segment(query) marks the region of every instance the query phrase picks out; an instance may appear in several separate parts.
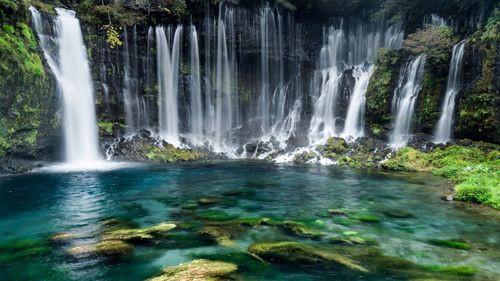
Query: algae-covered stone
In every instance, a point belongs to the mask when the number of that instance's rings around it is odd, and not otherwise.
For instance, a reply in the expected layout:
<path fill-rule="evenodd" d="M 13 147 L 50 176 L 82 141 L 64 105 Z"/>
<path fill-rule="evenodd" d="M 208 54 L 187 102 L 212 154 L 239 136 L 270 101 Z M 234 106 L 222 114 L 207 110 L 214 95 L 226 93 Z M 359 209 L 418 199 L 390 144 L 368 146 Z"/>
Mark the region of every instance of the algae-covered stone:
<path fill-rule="evenodd" d="M 280 226 L 293 234 L 297 236 L 316 239 L 323 237 L 324 235 L 323 233 L 319 231 L 307 226 L 307 225 L 297 222 L 291 221 L 286 221 L 279 225 Z"/>
<path fill-rule="evenodd" d="M 108 232 L 103 235 L 103 240 L 113 240 L 132 241 L 151 240 L 156 238 L 160 238 L 164 236 L 169 232 L 177 227 L 177 225 L 173 223 L 162 223 L 148 228 L 136 229 L 124 229 L 116 230 Z"/>
<path fill-rule="evenodd" d="M 378 216 L 371 214 L 364 213 L 360 213 L 352 216 L 353 219 L 363 222 L 372 223 L 377 223 L 381 221 L 381 220 Z"/>
<path fill-rule="evenodd" d="M 471 244 L 470 246 L 467 242 L 460 240 L 445 240 L 435 239 L 431 239 L 427 241 L 433 245 L 441 247 L 453 248 L 458 249 L 467 250 L 471 249 Z"/>
<path fill-rule="evenodd" d="M 423 269 L 427 271 L 446 274 L 460 276 L 471 276 L 475 275 L 478 271 L 476 268 L 467 266 L 460 266 L 438 265 L 425 265 L 423 266 L 419 266 Z"/>
<path fill-rule="evenodd" d="M 232 239 L 235 235 L 240 233 L 244 230 L 237 225 L 226 225 L 222 226 L 205 226 L 197 232 L 199 235 L 206 236 L 212 239 L 217 242 L 220 246 L 232 248 L 236 247 L 236 243 Z"/>
<path fill-rule="evenodd" d="M 133 247 L 131 245 L 119 240 L 110 240 L 108 241 L 102 241 L 98 243 L 92 244 L 82 245 L 73 247 L 68 250 L 68 253 L 73 256 L 99 255 L 110 256 L 122 256 L 130 254 L 133 250 Z"/>
<path fill-rule="evenodd" d="M 211 205 L 215 204 L 219 202 L 219 199 L 215 197 L 203 197 L 198 200 L 198 203 L 202 205 Z"/>
<path fill-rule="evenodd" d="M 412 213 L 406 211 L 400 210 L 387 210 L 383 212 L 384 215 L 391 218 L 404 219 L 416 218 L 414 217 L 416 216 Z"/>
<path fill-rule="evenodd" d="M 342 255 L 297 242 L 286 241 L 284 242 L 267 242 L 252 244 L 248 250 L 250 254 L 265 260 L 281 260 L 289 262 L 301 264 L 302 263 L 331 263 L 344 266 L 350 269 L 361 272 L 368 272 L 368 270 L 354 261 L 347 257 Z"/>
<path fill-rule="evenodd" d="M 78 235 L 77 235 L 73 233 L 58 233 L 49 237 L 49 240 L 55 243 L 62 243 L 78 238 Z"/>
<path fill-rule="evenodd" d="M 214 261 L 202 259 L 198 259 L 187 263 L 179 264 L 181 265 L 166 268 L 161 275 L 147 280 L 150 281 L 218 281 L 227 280 L 229 276 L 238 269 L 236 265 L 231 263 L 219 261 Z"/>
<path fill-rule="evenodd" d="M 44 255 L 50 252 L 51 248 L 48 242 L 44 240 L 20 239 L 12 240 L 0 243 L 0 264 L 5 263 L 16 260 L 37 256 Z"/>

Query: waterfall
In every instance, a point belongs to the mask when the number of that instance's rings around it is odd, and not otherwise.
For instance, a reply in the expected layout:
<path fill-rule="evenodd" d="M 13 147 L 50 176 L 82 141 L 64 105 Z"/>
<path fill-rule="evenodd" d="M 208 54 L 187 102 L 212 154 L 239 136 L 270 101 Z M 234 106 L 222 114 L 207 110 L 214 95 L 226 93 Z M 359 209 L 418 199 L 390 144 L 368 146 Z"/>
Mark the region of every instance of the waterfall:
<path fill-rule="evenodd" d="M 343 138 L 348 139 L 353 138 L 355 139 L 364 135 L 364 118 L 365 114 L 366 94 L 370 78 L 373 71 L 373 65 L 367 68 L 363 67 L 355 67 L 353 75 L 356 80 L 355 84 L 349 105 L 345 122 L 345 126 L 342 135 Z"/>
<path fill-rule="evenodd" d="M 30 10 L 32 14 L 36 32 L 39 36 L 41 46 L 48 63 L 58 83 L 59 89 L 62 95 L 64 108 L 64 133 L 66 162 L 70 164 L 82 164 L 95 162 L 101 159 L 98 146 L 97 122 L 94 105 L 94 90 L 87 55 L 79 22 L 75 16 L 75 12 L 63 9 L 56 9 L 58 15 L 54 26 L 57 36 L 57 53 L 53 55 L 49 36 L 44 35 L 41 14 L 31 6 Z"/>
<path fill-rule="evenodd" d="M 452 58 L 450 64 L 448 77 L 447 88 L 441 111 L 441 116 L 437 124 L 435 133 L 434 142 L 437 143 L 445 143 L 451 140 L 453 123 L 453 117 L 455 106 L 455 98 L 461 89 L 462 87 L 462 66 L 464 51 L 465 41 L 462 41 L 454 46 L 452 52 Z"/>
<path fill-rule="evenodd" d="M 190 96 L 190 113 L 189 117 L 190 131 L 193 141 L 199 143 L 203 141 L 203 119 L 202 104 L 201 87 L 200 68 L 200 64 L 198 44 L 198 37 L 196 29 L 194 26 L 191 26 L 190 31 L 190 67 L 191 71 Z"/>
<path fill-rule="evenodd" d="M 231 98 L 233 86 L 232 84 L 233 80 L 229 58 L 227 45 L 226 30 L 225 24 L 222 18 L 222 3 L 219 9 L 219 18 L 217 22 L 217 43 L 216 66 L 216 73 L 215 92 L 216 96 L 215 107 L 215 142 L 218 147 L 216 150 L 222 151 L 222 145 L 231 146 L 231 135 L 227 136 L 230 132 L 232 128 L 233 116 L 233 112 Z"/>
<path fill-rule="evenodd" d="M 398 86 L 394 93 L 392 105 L 395 116 L 395 123 L 393 131 L 390 138 L 390 144 L 395 148 L 405 146 L 409 139 L 411 122 L 413 117 L 415 103 L 422 86 L 422 82 L 426 57 L 426 55 L 422 54 L 415 59 L 408 62 L 403 66 L 400 72 L 400 76 Z"/>
<path fill-rule="evenodd" d="M 129 48 L 128 32 L 126 26 L 123 33 L 124 41 L 123 59 L 124 63 L 124 76 L 123 84 L 124 82 L 123 93 L 123 100 L 124 104 L 125 120 L 127 128 L 127 134 L 131 134 L 135 132 L 137 128 L 135 123 L 136 119 L 134 115 L 134 111 L 136 111 L 136 107 L 137 103 L 135 102 L 137 93 L 135 88 L 136 82 L 131 76 L 131 68 Z"/>
<path fill-rule="evenodd" d="M 319 60 L 319 70 L 316 71 L 312 90 L 314 106 L 314 110 L 308 135 L 311 144 L 322 144 L 330 137 L 340 135 L 348 140 L 352 140 L 364 135 L 364 118 L 366 94 L 369 80 L 373 71 L 373 66 L 378 48 L 399 49 L 402 45 L 404 34 L 399 26 L 384 27 L 383 23 L 375 23 L 371 25 L 356 24 L 344 26 L 343 21 L 338 28 L 331 27 L 325 34 L 325 43 L 321 50 Z M 342 84 L 348 79 L 347 70 L 351 71 L 354 79 L 354 86 L 349 101 L 343 130 L 340 134 L 338 121 L 342 119 L 341 113 L 339 109 L 339 101 L 341 97 L 341 93 L 345 90 Z"/>
<path fill-rule="evenodd" d="M 159 133 L 161 137 L 174 146 L 180 146 L 179 133 L 178 95 L 179 66 L 181 37 L 183 28 L 179 25 L 175 31 L 171 50 L 164 27 L 156 27 L 157 49 L 158 71 L 159 101 Z"/>

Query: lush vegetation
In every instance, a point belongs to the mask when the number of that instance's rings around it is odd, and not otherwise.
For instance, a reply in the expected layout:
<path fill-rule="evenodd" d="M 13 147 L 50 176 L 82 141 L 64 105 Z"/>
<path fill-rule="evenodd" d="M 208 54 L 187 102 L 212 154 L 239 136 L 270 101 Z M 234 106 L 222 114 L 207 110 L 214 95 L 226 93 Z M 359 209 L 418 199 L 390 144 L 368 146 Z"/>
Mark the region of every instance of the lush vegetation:
<path fill-rule="evenodd" d="M 37 43 L 36 38 L 31 28 L 28 24 L 28 9 L 29 1 L 22 1 L 0 0 L 0 98 L 1 102 L 0 111 L 0 156 L 4 156 L 6 152 L 18 149 L 25 154 L 36 147 L 41 127 L 45 125 L 50 125 L 52 117 L 48 115 L 52 100 L 47 79 L 41 57 L 37 51 Z"/>
<path fill-rule="evenodd" d="M 498 109 L 500 102 L 498 83 L 498 67 L 497 63 L 498 59 L 498 48 L 500 40 L 500 9 L 496 8 L 494 16 L 490 17 L 486 26 L 477 32 L 467 40 L 468 50 L 479 54 L 480 61 L 473 61 L 470 63 L 473 70 L 472 75 L 480 74 L 479 78 L 471 87 L 467 87 L 464 92 L 459 98 L 459 117 L 456 123 L 456 131 L 459 136 L 472 139 L 496 142 L 500 142 L 500 113 Z M 470 79 L 470 76 L 465 78 Z"/>
<path fill-rule="evenodd" d="M 404 148 L 400 150 L 390 159 L 383 163 L 384 168 L 395 171 L 407 172 L 412 171 L 431 172 L 437 175 L 444 176 L 452 180 L 456 185 L 456 199 L 465 201 L 485 204 L 494 208 L 500 209 L 500 153 L 497 146 L 494 150 L 488 149 L 482 149 L 475 147 L 452 146 L 445 149 L 437 149 L 429 153 L 420 152 L 412 148 Z"/>
<path fill-rule="evenodd" d="M 379 136 L 382 130 L 381 125 L 389 122 L 391 117 L 390 112 L 390 107 L 393 91 L 392 86 L 396 81 L 398 75 L 400 54 L 396 50 L 379 49 L 377 55 L 374 72 L 370 81 L 367 93 L 367 107 L 366 111 L 367 117 L 370 123 L 379 125 L 373 127 L 372 132 L 375 136 Z"/>

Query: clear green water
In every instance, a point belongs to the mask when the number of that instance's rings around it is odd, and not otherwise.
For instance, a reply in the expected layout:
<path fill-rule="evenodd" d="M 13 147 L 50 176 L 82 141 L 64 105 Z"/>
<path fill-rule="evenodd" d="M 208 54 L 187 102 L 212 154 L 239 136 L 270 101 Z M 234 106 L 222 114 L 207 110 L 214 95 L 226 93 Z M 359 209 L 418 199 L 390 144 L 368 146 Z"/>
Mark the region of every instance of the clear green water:
<path fill-rule="evenodd" d="M 243 280 L 411 280 L 404 274 L 381 269 L 369 274 L 363 274 L 333 266 L 315 265 L 294 265 L 278 262 L 264 264 L 246 255 L 245 250 L 255 241 L 299 241 L 333 251 L 350 246 L 332 245 L 324 239 L 315 241 L 298 237 L 273 226 L 251 228 L 236 238 L 237 248 L 225 248 L 197 235 L 197 231 L 206 221 L 202 214 L 223 212 L 236 218 L 267 217 L 284 220 L 297 220 L 309 223 L 320 219 L 324 224 L 321 230 L 329 236 L 348 231 L 356 231 L 360 235 L 377 241 L 377 246 L 361 246 L 378 248 L 385 255 L 403 258 L 422 265 L 435 265 L 474 266 L 480 271 L 474 276 L 462 280 L 495 280 L 500 274 L 500 216 L 498 212 L 484 208 L 444 202 L 439 198 L 450 185 L 442 179 L 423 174 L 392 175 L 374 171 L 362 171 L 333 167 L 277 165 L 251 162 L 223 162 L 218 163 L 154 166 L 144 166 L 105 172 L 57 173 L 40 173 L 0 178 L 0 280 L 144 280 L 158 274 L 162 268 L 202 257 L 211 259 L 231 261 L 239 265 L 237 277 Z M 192 228 L 174 230 L 169 239 L 153 245 L 136 245 L 132 256 L 117 260 L 100 257 L 75 258 L 66 254 L 69 247 L 95 242 L 106 227 L 104 223 L 110 217 L 145 227 L 167 221 L 190 223 Z M 369 213 L 382 219 L 379 223 L 356 222 L 347 226 L 325 213 L 328 208 L 347 208 L 355 212 Z M 425 242 L 429 239 L 462 239 L 471 244 L 472 250 L 443 248 Z M 68 244 L 53 244 L 46 242 L 51 235 L 63 232 L 77 233 L 79 237 Z M 223 203 L 187 210 L 182 207 L 205 196 L 215 196 Z M 403 211 L 411 213 L 411 218 L 396 218 L 387 216 L 388 211 L 397 213 Z M 25 243 L 31 246 L 13 251 L 11 246 Z M 245 191 L 236 196 L 226 194 L 235 190 Z M 456 276 L 449 276 L 446 280 L 458 280 Z"/>

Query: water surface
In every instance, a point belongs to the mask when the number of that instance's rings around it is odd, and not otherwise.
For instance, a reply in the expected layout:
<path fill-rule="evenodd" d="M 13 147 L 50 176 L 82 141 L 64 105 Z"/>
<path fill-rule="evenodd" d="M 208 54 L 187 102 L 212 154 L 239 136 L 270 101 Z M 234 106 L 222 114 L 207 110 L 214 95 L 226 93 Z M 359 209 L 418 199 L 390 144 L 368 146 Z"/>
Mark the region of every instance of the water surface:
<path fill-rule="evenodd" d="M 201 257 L 236 262 L 239 266 L 238 276 L 245 280 L 408 280 L 407 276 L 392 273 L 368 275 L 322 266 L 293 266 L 281 263 L 263 264 L 246 255 L 245 250 L 254 242 L 295 240 L 327 248 L 331 245 L 323 240 L 312 240 L 296 237 L 273 227 L 253 228 L 236 238 L 237 247 L 233 249 L 221 247 L 196 235 L 197 228 L 173 230 L 170 240 L 154 245 L 138 245 L 130 257 L 118 260 L 96 257 L 76 258 L 67 255 L 66 250 L 72 246 L 97 242 L 109 219 L 116 219 L 142 227 L 170 221 L 203 225 L 200 214 L 220 213 L 236 218 L 261 217 L 308 222 L 320 221 L 324 232 L 330 234 L 352 231 L 376 241 L 384 255 L 399 257 L 424 265 L 475 266 L 480 272 L 470 280 L 494 280 L 500 273 L 500 214 L 485 208 L 445 202 L 439 198 L 450 188 L 450 184 L 443 179 L 424 174 L 392 175 L 378 171 L 356 170 L 336 167 L 279 165 L 256 162 L 221 162 L 157 166 L 147 165 L 111 171 L 95 172 L 38 173 L 0 178 L 0 275 L 2 280 L 142 280 L 155 276 L 164 266 L 174 265 Z M 13 257 L 5 248 L 14 243 L 40 243 L 45 245 L 49 236 L 62 232 L 78 233 L 79 238 L 66 245 L 48 244 L 48 251 Z M 342 225 L 325 211 L 331 208 L 346 208 L 354 212 L 370 213 L 383 221 L 376 223 L 359 222 L 349 225 Z M 473 248 L 469 251 L 439 247 L 427 243 L 428 239 L 461 239 L 470 243 Z M 207 196 L 222 198 L 224 203 L 188 210 L 185 206 Z M 404 211 L 412 214 L 411 218 L 394 218 L 385 214 Z M 238 195 L 227 195 L 236 190 Z"/>

